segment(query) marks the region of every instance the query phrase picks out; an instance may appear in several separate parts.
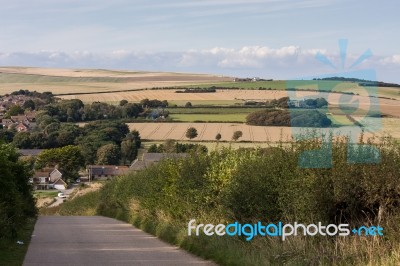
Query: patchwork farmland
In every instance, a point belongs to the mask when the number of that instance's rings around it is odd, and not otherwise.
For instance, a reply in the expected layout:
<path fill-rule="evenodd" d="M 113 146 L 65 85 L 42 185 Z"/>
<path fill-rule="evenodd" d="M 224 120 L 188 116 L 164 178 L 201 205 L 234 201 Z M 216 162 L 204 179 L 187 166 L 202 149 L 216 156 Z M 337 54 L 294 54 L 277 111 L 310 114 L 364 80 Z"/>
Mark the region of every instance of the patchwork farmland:
<path fill-rule="evenodd" d="M 341 110 L 347 108 L 347 112 L 352 108 L 357 110 L 350 114 L 359 120 L 366 115 L 372 104 L 379 104 L 379 111 L 390 117 L 383 120 L 382 132 L 388 132 L 397 137 L 396 126 L 400 120 L 399 88 L 379 88 L 379 96 L 386 98 L 369 98 L 366 89 L 353 82 L 343 82 L 335 87 L 335 91 L 352 92 L 359 95 L 351 95 L 339 93 L 320 93 L 316 91 L 318 87 L 308 85 L 309 81 L 296 81 L 304 91 L 286 91 L 287 81 L 232 82 L 233 78 L 214 75 L 154 72 L 77 69 L 52 69 L 38 68 L 2 67 L 0 71 L 0 95 L 22 89 L 42 91 L 51 91 L 64 99 L 79 99 L 86 103 L 91 103 L 96 101 L 117 104 L 124 99 L 130 102 L 139 102 L 144 99 L 168 100 L 171 121 L 181 123 L 140 123 L 130 124 L 131 129 L 138 129 L 143 138 L 149 140 L 164 140 L 170 138 L 178 140 L 185 140 L 185 131 L 190 126 L 197 127 L 199 134 L 195 141 L 215 141 L 215 135 L 220 132 L 224 141 L 230 141 L 234 131 L 241 130 L 244 136 L 239 141 L 258 142 L 274 141 L 291 139 L 291 128 L 279 127 L 256 127 L 243 124 L 247 115 L 255 109 L 246 108 L 242 105 L 246 101 L 265 101 L 289 96 L 293 98 L 322 97 L 328 99 L 330 116 L 336 126 L 352 126 L 353 122 L 349 120 Z M 212 86 L 220 87 L 213 93 L 176 93 L 176 89 L 150 89 L 154 88 L 165 88 L 173 86 L 198 87 L 208 88 Z M 326 89 L 338 82 L 331 81 L 320 81 L 320 89 Z M 187 102 L 191 102 L 196 108 L 182 108 Z M 350 103 L 340 105 L 343 101 Z M 181 108 L 170 108 L 175 105 Z M 202 106 L 208 108 L 198 108 Z"/>
<path fill-rule="evenodd" d="M 289 96 L 298 98 L 313 97 L 322 97 L 326 98 L 332 107 L 338 106 L 339 103 L 348 102 L 351 104 L 343 104 L 340 106 L 353 106 L 363 110 L 369 110 L 371 105 L 379 104 L 379 108 L 382 113 L 400 118 L 400 100 L 371 98 L 366 96 L 356 95 L 347 95 L 339 93 L 321 93 L 310 91 L 300 91 L 296 92 L 290 91 L 249 90 L 218 90 L 214 93 L 175 93 L 175 90 L 144 90 L 142 91 L 135 91 L 112 93 L 73 95 L 61 96 L 65 99 L 79 99 L 85 102 L 92 102 L 96 101 L 117 103 L 121 100 L 125 99 L 131 102 L 138 102 L 144 99 L 151 99 L 166 100 L 172 103 L 178 102 L 182 104 L 189 101 L 191 102 L 195 101 L 199 104 L 212 105 L 218 105 L 218 102 L 225 101 L 228 106 L 248 100 L 258 100 L 262 101 L 281 98 Z"/>

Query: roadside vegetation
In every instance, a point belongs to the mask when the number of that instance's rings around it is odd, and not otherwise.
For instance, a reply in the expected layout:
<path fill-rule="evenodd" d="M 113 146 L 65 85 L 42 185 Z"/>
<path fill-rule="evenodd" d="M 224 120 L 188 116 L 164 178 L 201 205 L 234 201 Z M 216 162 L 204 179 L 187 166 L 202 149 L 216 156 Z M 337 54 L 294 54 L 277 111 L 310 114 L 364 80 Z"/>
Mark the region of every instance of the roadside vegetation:
<path fill-rule="evenodd" d="M 28 183 L 31 173 L 28 165 L 19 159 L 19 155 L 13 146 L 9 144 L 4 144 L 0 142 L 0 264 L 5 265 L 21 265 L 30 240 L 31 233 L 36 219 L 37 210 L 35 206 L 35 201 L 32 195 L 32 188 Z M 22 241 L 24 244 L 18 244 L 17 241 Z"/>
<path fill-rule="evenodd" d="M 18 237 L 10 239 L 8 238 L 0 238 L 0 265 L 11 266 L 18 266 L 22 265 L 30 242 L 36 219 L 30 218 L 26 220 L 25 226 L 20 227 L 17 231 Z M 21 244 L 18 244 L 17 241 L 20 241 Z"/>
<path fill-rule="evenodd" d="M 394 265 L 399 263 L 400 229 L 398 211 L 400 201 L 398 177 L 400 170 L 400 146 L 389 138 L 381 139 L 376 145 L 381 154 L 381 162 L 377 164 L 348 164 L 346 155 L 349 144 L 345 138 L 336 141 L 333 145 L 333 169 L 308 169 L 299 167 L 299 155 L 303 152 L 321 147 L 317 140 L 311 140 L 262 149 L 221 149 L 210 154 L 194 153 L 189 157 L 179 160 L 165 160 L 158 164 L 141 172 L 118 178 L 108 183 L 88 201 L 92 212 L 126 221 L 165 240 L 223 265 L 261 265 L 270 264 L 309 265 L 321 263 L 327 265 Z M 307 224 L 320 222 L 324 224 L 348 223 L 355 227 L 363 225 L 381 225 L 384 229 L 384 237 L 370 237 L 363 236 L 333 237 L 290 237 L 285 241 L 272 237 L 256 237 L 251 241 L 246 241 L 244 237 L 225 237 L 187 236 L 187 223 L 192 219 L 196 219 L 196 223 L 225 224 L 236 221 L 243 223 L 254 223 L 260 221 L 266 223 L 294 223 L 295 221 Z M 83 199 L 76 199 L 61 207 L 60 213 L 72 215 L 80 212 L 78 205 L 83 204 Z M 361 158 L 369 158 L 375 154 L 361 146 L 350 149 Z"/>

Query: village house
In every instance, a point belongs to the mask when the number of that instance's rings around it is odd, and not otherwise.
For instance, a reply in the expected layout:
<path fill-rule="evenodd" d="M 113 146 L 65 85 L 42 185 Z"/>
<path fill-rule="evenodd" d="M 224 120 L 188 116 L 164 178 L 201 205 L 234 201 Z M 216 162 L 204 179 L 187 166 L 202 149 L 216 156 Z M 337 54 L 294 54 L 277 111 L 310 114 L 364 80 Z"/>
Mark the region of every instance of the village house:
<path fill-rule="evenodd" d="M 36 113 L 34 112 L 30 112 L 28 113 L 23 115 L 13 116 L 12 115 L 10 119 L 1 119 L 1 125 L 6 129 L 10 129 L 14 126 L 18 132 L 26 132 L 36 127 L 36 122 L 35 124 L 36 118 Z"/>
<path fill-rule="evenodd" d="M 7 106 L 4 104 L 0 104 L 0 111 L 1 113 L 5 113 L 7 110 Z"/>
<path fill-rule="evenodd" d="M 304 99 L 299 100 L 295 99 L 290 99 L 288 103 L 289 107 L 292 108 L 306 108 L 309 106 L 306 104 L 306 100 Z"/>
<path fill-rule="evenodd" d="M 125 174 L 129 172 L 129 167 L 127 166 L 106 165 L 105 165 L 88 165 L 86 169 L 90 180 L 95 180 L 93 179 L 100 180 L 108 180 L 114 178 L 112 177 L 120 176 Z"/>
<path fill-rule="evenodd" d="M 30 128 L 29 127 L 29 126 L 24 123 L 19 123 L 19 124 L 15 126 L 16 131 L 19 132 L 28 132 Z"/>
<path fill-rule="evenodd" d="M 23 106 L 26 101 L 30 99 L 31 99 L 31 97 L 23 95 L 8 95 L 10 96 L 5 96 L 0 99 L 0 103 L 7 106 L 7 108 L 8 108 L 13 105 L 18 105 Z"/>
<path fill-rule="evenodd" d="M 44 189 L 42 190 L 53 189 L 64 190 L 67 188 L 67 184 L 62 178 L 62 174 L 58 169 L 54 168 L 45 168 L 43 169 L 35 172 L 31 180 L 30 181 L 34 188 L 35 189 Z"/>

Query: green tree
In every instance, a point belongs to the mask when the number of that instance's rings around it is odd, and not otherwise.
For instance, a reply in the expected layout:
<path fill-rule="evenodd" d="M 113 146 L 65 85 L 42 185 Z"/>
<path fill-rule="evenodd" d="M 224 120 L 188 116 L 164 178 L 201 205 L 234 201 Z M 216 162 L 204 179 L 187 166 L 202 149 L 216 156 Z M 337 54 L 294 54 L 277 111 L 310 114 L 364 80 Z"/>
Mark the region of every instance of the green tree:
<path fill-rule="evenodd" d="M 133 130 L 133 131 L 127 134 L 125 138 L 126 139 L 131 139 L 135 144 L 137 149 L 139 149 L 141 146 L 141 139 L 139 131 L 135 130 Z"/>
<path fill-rule="evenodd" d="M 58 132 L 60 128 L 60 122 L 56 121 L 58 122 L 54 122 L 49 124 L 44 128 L 44 132 L 46 135 L 50 135 L 52 133 Z"/>
<path fill-rule="evenodd" d="M 13 144 L 17 147 L 23 149 L 27 149 L 31 148 L 30 132 L 20 132 L 16 134 L 13 139 Z"/>
<path fill-rule="evenodd" d="M 97 159 L 96 163 L 102 165 L 118 165 L 121 157 L 121 152 L 119 147 L 115 144 L 106 144 L 98 149 L 97 154 Z"/>
<path fill-rule="evenodd" d="M 191 102 L 187 102 L 185 105 L 186 108 L 191 108 L 192 107 L 192 103 Z"/>
<path fill-rule="evenodd" d="M 123 164 L 130 164 L 137 156 L 138 150 L 135 143 L 130 139 L 125 139 L 127 140 L 122 141 L 121 146 L 121 160 Z"/>
<path fill-rule="evenodd" d="M 219 141 L 221 141 L 219 140 L 223 137 L 222 136 L 219 132 L 215 137 L 216 140 Z"/>
<path fill-rule="evenodd" d="M 326 99 L 324 98 L 317 98 L 316 101 L 316 107 L 319 108 L 325 107 L 328 106 L 328 103 Z"/>
<path fill-rule="evenodd" d="M 74 144 L 76 138 L 78 138 L 81 134 L 81 130 L 78 125 L 72 124 L 63 124 L 65 123 L 61 124 L 56 140 L 59 147 L 60 146 L 61 147 Z"/>
<path fill-rule="evenodd" d="M 97 132 L 97 134 L 93 133 L 86 136 L 84 136 L 78 137 L 76 141 L 81 149 L 83 155 L 85 159 L 86 164 L 91 164 L 95 163 L 97 150 L 102 146 L 110 142 L 106 141 L 105 141 L 103 136 Z"/>
<path fill-rule="evenodd" d="M 35 110 L 35 108 L 36 106 L 34 101 L 30 99 L 24 102 L 26 103 L 23 104 L 23 108 L 26 109 Z"/>
<path fill-rule="evenodd" d="M 11 116 L 15 116 L 20 114 L 24 114 L 24 109 L 19 105 L 14 105 L 8 110 L 7 115 Z"/>
<path fill-rule="evenodd" d="M 124 99 L 120 101 L 119 104 L 120 106 L 124 106 L 129 103 L 128 102 L 128 101 Z"/>
<path fill-rule="evenodd" d="M 164 152 L 169 153 L 176 153 L 177 151 L 177 143 L 176 141 L 171 139 L 167 139 L 164 143 L 163 148 L 164 146 Z"/>
<path fill-rule="evenodd" d="M 187 129 L 185 136 L 190 139 L 196 138 L 198 135 L 197 129 L 193 127 L 191 127 Z"/>
<path fill-rule="evenodd" d="M 43 150 L 45 151 L 41 152 L 37 158 L 35 168 L 38 169 L 48 166 L 49 167 L 53 167 L 57 166 L 60 171 L 62 172 L 65 179 L 74 179 L 78 178 L 78 172 L 80 168 L 84 166 L 85 159 L 82 154 L 81 149 L 77 146 L 70 145 L 65 147 Z"/>
<path fill-rule="evenodd" d="M 4 129 L 0 129 L 0 141 L 4 141 L 5 143 L 9 143 L 13 141 L 14 135 L 15 133 L 12 131 L 7 130 L 3 128 Z"/>
<path fill-rule="evenodd" d="M 243 134 L 242 131 L 236 131 L 233 133 L 232 140 L 236 141 L 240 138 L 241 138 Z"/>
<path fill-rule="evenodd" d="M 32 174 L 27 164 L 19 160 L 19 156 L 15 149 L 12 145 L 0 143 L 0 223 L 0 238 L 13 238 L 17 237 L 17 230 L 24 226 L 29 218 L 36 216 L 36 211 L 35 202 L 32 195 L 31 187 L 28 182 Z"/>
<path fill-rule="evenodd" d="M 158 146 L 156 144 L 152 144 L 151 147 L 150 145 L 147 151 L 149 153 L 159 153 Z"/>

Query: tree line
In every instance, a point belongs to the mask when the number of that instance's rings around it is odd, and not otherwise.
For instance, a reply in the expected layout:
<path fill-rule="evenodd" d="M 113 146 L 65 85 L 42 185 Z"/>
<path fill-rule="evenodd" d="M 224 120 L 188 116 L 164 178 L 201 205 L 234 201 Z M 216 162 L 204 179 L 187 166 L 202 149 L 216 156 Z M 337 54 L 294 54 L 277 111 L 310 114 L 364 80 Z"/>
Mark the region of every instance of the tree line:
<path fill-rule="evenodd" d="M 128 126 L 124 123 L 116 121 L 95 121 L 87 123 L 83 128 L 74 124 L 54 122 L 49 124 L 44 127 L 42 132 L 21 132 L 16 134 L 12 142 L 17 147 L 23 149 L 50 149 L 48 153 L 55 153 L 59 151 L 63 151 L 63 147 L 73 146 L 77 146 L 80 151 L 75 153 L 83 164 L 128 164 L 136 158 L 138 150 L 141 144 L 140 135 L 138 131 L 134 131 L 130 132 Z M 51 164 L 52 160 L 45 160 Z M 68 153 L 74 157 L 74 153 Z"/>
<path fill-rule="evenodd" d="M 329 127 L 333 122 L 324 114 L 316 110 L 290 110 L 266 109 L 250 113 L 246 118 L 246 122 L 248 125 L 263 126 L 282 126 L 305 127 Z"/>

